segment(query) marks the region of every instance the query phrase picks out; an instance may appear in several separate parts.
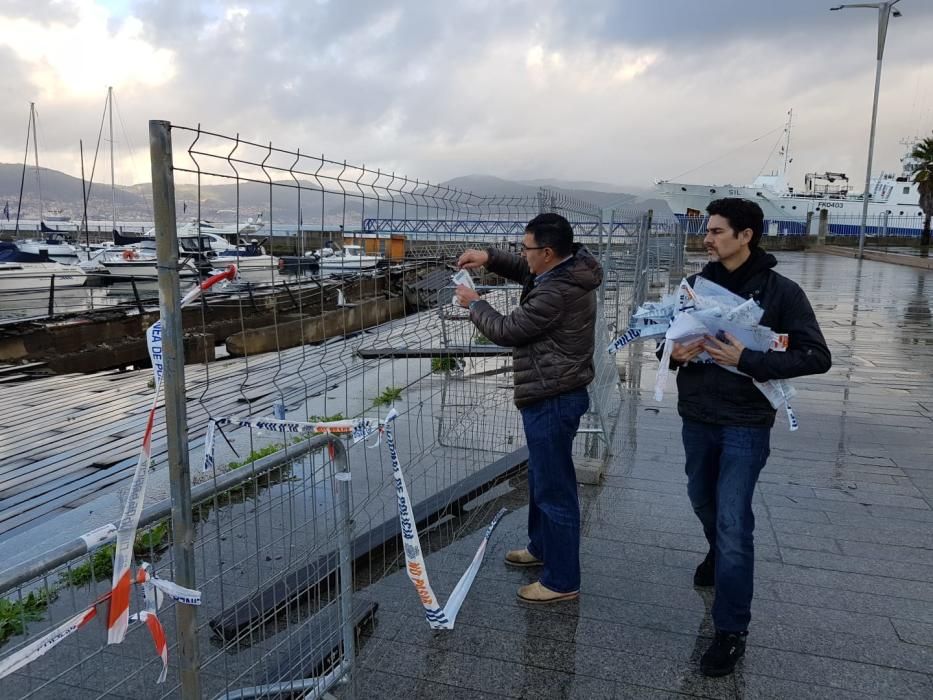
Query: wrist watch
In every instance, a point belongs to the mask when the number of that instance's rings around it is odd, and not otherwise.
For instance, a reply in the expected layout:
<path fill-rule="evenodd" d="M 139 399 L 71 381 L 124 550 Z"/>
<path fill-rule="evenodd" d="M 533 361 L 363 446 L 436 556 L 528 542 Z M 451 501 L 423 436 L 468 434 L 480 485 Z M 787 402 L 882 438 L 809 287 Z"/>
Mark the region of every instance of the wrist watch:
<path fill-rule="evenodd" d="M 475 304 L 479 303 L 482 300 L 478 299 L 473 299 L 468 305 L 468 310 L 471 311 L 473 310 Z"/>

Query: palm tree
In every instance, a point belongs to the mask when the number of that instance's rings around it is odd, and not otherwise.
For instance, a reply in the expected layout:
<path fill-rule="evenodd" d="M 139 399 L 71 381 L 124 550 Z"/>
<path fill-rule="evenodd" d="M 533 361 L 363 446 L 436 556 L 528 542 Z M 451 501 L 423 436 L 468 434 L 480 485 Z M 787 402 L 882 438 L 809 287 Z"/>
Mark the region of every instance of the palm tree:
<path fill-rule="evenodd" d="M 928 137 L 916 143 L 911 153 L 912 158 L 916 160 L 917 164 L 914 173 L 914 182 L 918 184 L 919 198 L 919 205 L 924 213 L 924 222 L 920 241 L 922 246 L 929 246 L 930 242 L 931 222 L 933 215 L 933 137 Z"/>

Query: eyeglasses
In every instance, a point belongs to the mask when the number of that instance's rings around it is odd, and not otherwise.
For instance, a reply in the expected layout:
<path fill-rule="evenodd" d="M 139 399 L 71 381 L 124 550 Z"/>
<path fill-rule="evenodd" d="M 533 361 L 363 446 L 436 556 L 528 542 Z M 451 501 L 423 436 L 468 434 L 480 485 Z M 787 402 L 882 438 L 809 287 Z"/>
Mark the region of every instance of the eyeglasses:
<path fill-rule="evenodd" d="M 540 250 L 545 249 L 551 246 L 527 246 L 523 243 L 519 244 L 520 252 L 524 253 L 529 250 Z"/>

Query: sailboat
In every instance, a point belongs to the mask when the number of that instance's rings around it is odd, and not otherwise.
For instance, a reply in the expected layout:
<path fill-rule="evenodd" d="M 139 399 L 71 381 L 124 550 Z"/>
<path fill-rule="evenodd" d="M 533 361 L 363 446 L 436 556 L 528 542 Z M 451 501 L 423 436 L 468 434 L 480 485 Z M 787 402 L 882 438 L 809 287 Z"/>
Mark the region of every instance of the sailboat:
<path fill-rule="evenodd" d="M 28 239 L 17 243 L 5 243 L 0 246 L 0 288 L 4 291 L 15 291 L 26 289 L 47 288 L 53 277 L 62 286 L 82 286 L 86 280 L 85 272 L 77 266 L 77 250 L 61 237 L 54 234 L 62 233 L 45 227 L 46 231 L 54 236 L 43 240 Z M 45 226 L 42 222 L 42 202 L 36 127 L 35 103 L 31 103 L 27 132 L 26 153 L 24 159 L 16 221 L 14 233 L 18 233 L 23 194 L 30 147 L 32 145 L 36 173 L 37 191 L 39 199 L 40 226 Z"/>

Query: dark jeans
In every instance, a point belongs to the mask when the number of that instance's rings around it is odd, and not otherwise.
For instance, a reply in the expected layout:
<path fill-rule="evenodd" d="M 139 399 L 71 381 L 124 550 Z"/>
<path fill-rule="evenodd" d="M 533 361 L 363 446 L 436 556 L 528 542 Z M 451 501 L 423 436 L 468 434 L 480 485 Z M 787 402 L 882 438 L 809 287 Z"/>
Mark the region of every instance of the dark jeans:
<path fill-rule="evenodd" d="M 529 452 L 528 478 L 529 484 L 528 550 L 533 556 L 545 562 L 539 580 L 546 588 L 563 593 L 579 590 L 580 582 L 579 548 L 580 544 L 580 515 L 574 466 L 572 459 L 572 444 L 582 416 L 590 405 L 586 388 L 581 389 L 543 400 L 521 409 L 521 413 Z"/>
<path fill-rule="evenodd" d="M 715 629 L 726 632 L 743 632 L 747 630 L 753 593 L 754 553 L 752 498 L 758 477 L 770 453 L 770 428 L 718 426 L 684 419 L 682 433 L 685 451 L 689 498 L 715 556 L 715 595 L 712 614 Z"/>

